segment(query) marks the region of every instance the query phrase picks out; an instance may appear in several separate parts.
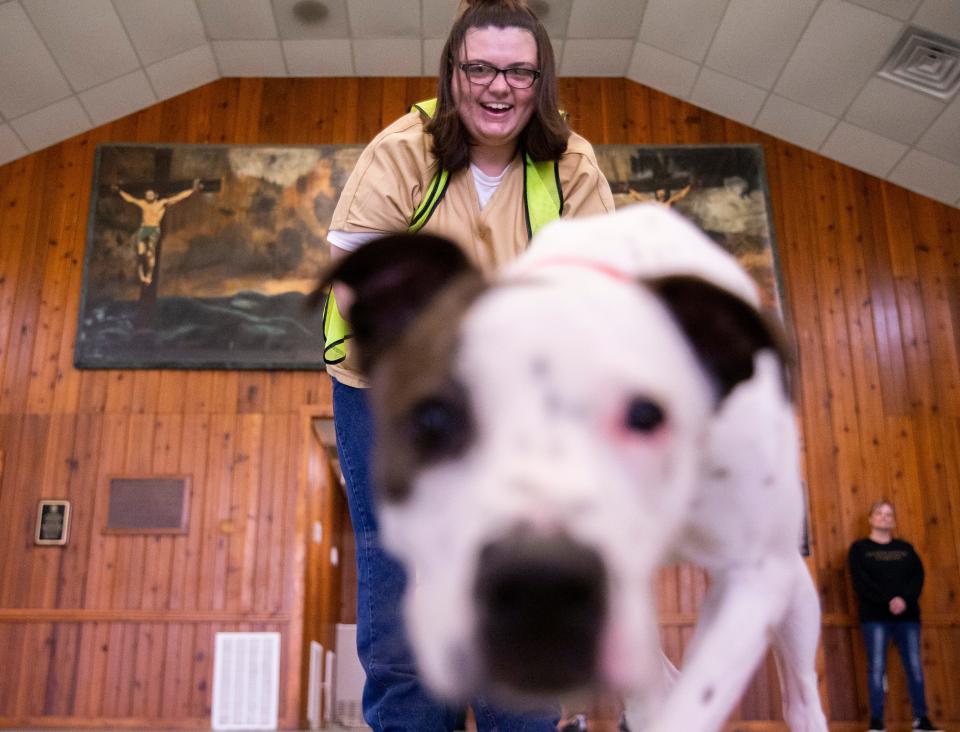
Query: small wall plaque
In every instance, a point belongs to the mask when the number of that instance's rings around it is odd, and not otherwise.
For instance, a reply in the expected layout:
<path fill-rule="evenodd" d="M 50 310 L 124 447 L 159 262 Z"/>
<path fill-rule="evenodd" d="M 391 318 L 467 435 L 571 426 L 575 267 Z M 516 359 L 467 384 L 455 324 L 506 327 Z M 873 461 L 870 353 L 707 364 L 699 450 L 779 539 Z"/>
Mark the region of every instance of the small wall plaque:
<path fill-rule="evenodd" d="M 48 500 L 44 499 L 39 501 L 35 537 L 35 545 L 66 545 L 68 538 L 70 511 L 70 502 L 65 500 Z"/>
<path fill-rule="evenodd" d="M 152 476 L 143 478 L 119 477 L 110 479 L 108 515 L 105 533 L 160 534 L 187 533 L 189 485 L 189 476 Z"/>

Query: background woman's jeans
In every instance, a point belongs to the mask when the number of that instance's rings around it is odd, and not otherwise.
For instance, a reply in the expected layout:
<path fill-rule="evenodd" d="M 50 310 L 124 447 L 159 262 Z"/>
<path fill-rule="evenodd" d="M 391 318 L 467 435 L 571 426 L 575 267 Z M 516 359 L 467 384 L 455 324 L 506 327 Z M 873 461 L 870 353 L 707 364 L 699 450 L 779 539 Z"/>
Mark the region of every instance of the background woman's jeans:
<path fill-rule="evenodd" d="M 867 655 L 868 687 L 871 717 L 882 720 L 884 716 L 884 679 L 886 671 L 887 650 L 891 639 L 895 642 L 907 677 L 909 694 L 914 718 L 926 716 L 927 712 L 923 672 L 920 651 L 920 622 L 865 622 L 861 624 Z"/>
<path fill-rule="evenodd" d="M 357 615 L 357 641 L 359 657 L 367 675 L 363 698 L 364 718 L 376 732 L 447 732 L 458 727 L 459 711 L 441 705 L 430 697 L 417 678 L 412 656 L 403 631 L 401 615 L 401 600 L 406 580 L 402 567 L 383 551 L 380 545 L 369 472 L 373 427 L 364 389 L 357 389 L 341 384 L 333 379 L 333 401 L 337 446 L 342 470 L 346 483 L 349 508 L 355 536 L 358 580 Z M 482 701 L 473 704 L 479 730 L 485 732 L 554 732 L 559 715 L 516 717 L 498 712 Z"/>

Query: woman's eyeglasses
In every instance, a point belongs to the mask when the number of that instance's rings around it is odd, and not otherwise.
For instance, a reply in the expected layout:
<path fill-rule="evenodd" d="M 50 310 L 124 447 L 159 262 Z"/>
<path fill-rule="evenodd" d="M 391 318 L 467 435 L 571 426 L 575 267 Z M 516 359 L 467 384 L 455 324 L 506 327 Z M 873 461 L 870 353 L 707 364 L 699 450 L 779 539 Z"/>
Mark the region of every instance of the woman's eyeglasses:
<path fill-rule="evenodd" d="M 457 64 L 471 83 L 484 86 L 492 84 L 498 74 L 503 74 L 505 80 L 510 87 L 517 89 L 524 89 L 529 88 L 536 82 L 541 72 L 537 70 L 523 67 L 498 68 L 489 64 L 478 62 L 464 62 Z"/>

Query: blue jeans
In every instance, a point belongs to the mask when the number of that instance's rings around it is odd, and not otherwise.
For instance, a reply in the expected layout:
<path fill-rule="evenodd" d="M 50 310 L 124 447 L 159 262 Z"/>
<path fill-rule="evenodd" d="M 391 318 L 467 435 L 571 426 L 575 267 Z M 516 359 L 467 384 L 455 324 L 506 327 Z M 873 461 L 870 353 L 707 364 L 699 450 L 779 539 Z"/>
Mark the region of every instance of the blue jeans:
<path fill-rule="evenodd" d="M 862 622 L 861 627 L 866 648 L 869 700 L 871 717 L 882 720 L 884 716 L 884 685 L 887 651 L 891 637 L 896 644 L 907 679 L 910 699 L 914 718 L 926 716 L 927 712 L 924 679 L 920 651 L 920 623 L 908 621 L 900 622 L 876 621 L 878 622 Z"/>
<path fill-rule="evenodd" d="M 401 600 L 406 582 L 404 570 L 380 546 L 370 472 L 370 453 L 373 442 L 373 425 L 364 389 L 357 389 L 341 384 L 333 379 L 333 402 L 337 445 L 355 537 L 358 584 L 357 609 L 357 641 L 359 658 L 366 673 L 363 701 L 364 719 L 375 732 L 446 732 L 456 729 L 463 713 L 438 702 L 425 690 L 417 678 L 415 664 L 404 633 L 401 615 Z M 555 732 L 559 715 L 509 715 L 494 709 L 481 699 L 472 704 L 480 732 Z"/>

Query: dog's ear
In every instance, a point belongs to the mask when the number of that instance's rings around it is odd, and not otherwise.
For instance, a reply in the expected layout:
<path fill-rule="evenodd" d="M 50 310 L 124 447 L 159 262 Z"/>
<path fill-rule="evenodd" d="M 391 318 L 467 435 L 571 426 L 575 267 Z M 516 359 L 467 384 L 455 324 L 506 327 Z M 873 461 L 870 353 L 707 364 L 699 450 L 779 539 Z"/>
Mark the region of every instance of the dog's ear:
<path fill-rule="evenodd" d="M 785 393 L 789 394 L 788 372 L 789 352 L 782 330 L 773 319 L 760 312 L 753 306 L 726 290 L 698 277 L 684 276 L 669 276 L 644 282 L 663 301 L 691 343 L 696 353 L 713 380 L 720 400 L 727 396 L 739 382 L 751 379 L 754 371 L 754 355 L 765 348 L 774 351 L 782 364 L 782 376 Z"/>
<path fill-rule="evenodd" d="M 383 237 L 370 242 L 335 263 L 323 274 L 317 287 L 308 300 L 309 305 L 318 306 L 332 283 L 340 282 L 351 289 L 354 297 L 348 313 L 342 313 L 350 323 L 354 342 L 358 348 L 360 369 L 367 374 L 374 364 L 440 290 L 456 278 L 467 273 L 479 274 L 460 248 L 446 239 L 430 235 L 402 233 Z"/>

